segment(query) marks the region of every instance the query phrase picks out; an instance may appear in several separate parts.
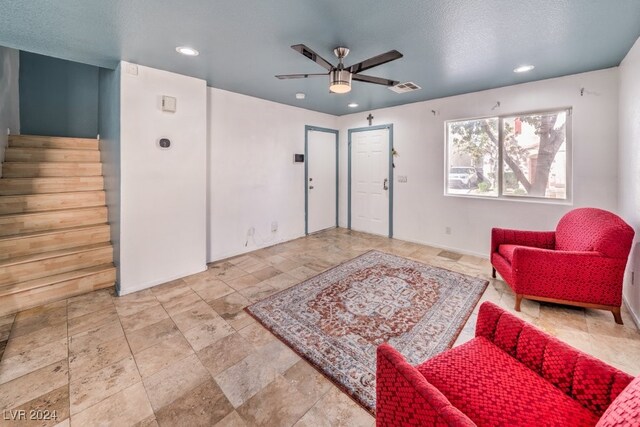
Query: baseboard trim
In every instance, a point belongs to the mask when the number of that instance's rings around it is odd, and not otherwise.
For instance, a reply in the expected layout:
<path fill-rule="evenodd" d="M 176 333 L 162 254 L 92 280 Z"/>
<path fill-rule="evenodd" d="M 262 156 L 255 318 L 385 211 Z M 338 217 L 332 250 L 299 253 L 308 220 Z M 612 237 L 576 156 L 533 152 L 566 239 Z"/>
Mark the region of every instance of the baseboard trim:
<path fill-rule="evenodd" d="M 422 241 L 415 239 L 406 238 L 395 236 L 394 235 L 393 239 L 397 240 L 429 246 L 441 249 L 458 253 L 465 255 L 469 255 L 479 257 L 485 259 L 489 259 L 488 253 L 480 253 L 463 249 L 443 245 L 430 242 Z"/>
<path fill-rule="evenodd" d="M 629 311 L 633 320 L 636 325 L 637 328 L 640 329 L 640 317 L 632 308 L 628 300 L 624 294 L 623 297 L 623 302 Z"/>
<path fill-rule="evenodd" d="M 116 289 L 118 296 L 122 296 L 133 293 L 176 280 L 185 277 L 205 271 L 209 268 L 205 263 L 199 270 L 193 271 L 194 270 L 186 271 L 170 277 L 151 281 L 143 283 L 131 288 L 126 289 L 123 293 L 119 282 L 116 286 Z"/>

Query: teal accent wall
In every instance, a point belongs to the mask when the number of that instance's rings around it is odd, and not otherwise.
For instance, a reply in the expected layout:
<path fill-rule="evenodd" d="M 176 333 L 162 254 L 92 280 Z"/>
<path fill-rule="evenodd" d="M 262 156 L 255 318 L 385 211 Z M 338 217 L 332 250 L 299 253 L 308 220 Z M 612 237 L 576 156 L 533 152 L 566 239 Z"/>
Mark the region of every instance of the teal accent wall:
<path fill-rule="evenodd" d="M 54 58 L 22 51 L 20 56 L 19 84 L 21 133 L 25 134 L 95 138 L 98 133 L 99 73 L 99 67 Z"/>

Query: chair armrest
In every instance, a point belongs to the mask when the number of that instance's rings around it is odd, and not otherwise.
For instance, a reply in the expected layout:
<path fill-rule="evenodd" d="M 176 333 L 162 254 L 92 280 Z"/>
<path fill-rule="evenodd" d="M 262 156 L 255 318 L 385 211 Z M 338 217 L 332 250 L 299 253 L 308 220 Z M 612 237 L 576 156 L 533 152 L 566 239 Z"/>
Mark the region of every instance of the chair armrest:
<path fill-rule="evenodd" d="M 497 228 L 492 228 L 491 239 L 491 253 L 497 252 L 499 244 L 508 244 L 549 249 L 555 248 L 555 231 L 528 231 Z"/>
<path fill-rule="evenodd" d="M 382 344 L 377 350 L 376 405 L 376 427 L 429 426 L 454 426 L 459 427 L 476 426 L 469 418 L 452 405 L 444 395 L 424 378 L 415 367 L 406 362 L 403 356 L 388 344 Z"/>

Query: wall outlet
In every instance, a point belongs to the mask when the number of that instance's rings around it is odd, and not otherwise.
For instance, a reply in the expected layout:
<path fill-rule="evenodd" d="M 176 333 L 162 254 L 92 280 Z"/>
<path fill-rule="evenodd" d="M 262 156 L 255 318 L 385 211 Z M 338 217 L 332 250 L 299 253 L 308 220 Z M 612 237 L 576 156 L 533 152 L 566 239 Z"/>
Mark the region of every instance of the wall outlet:
<path fill-rule="evenodd" d="M 398 182 L 401 183 L 407 183 L 407 176 L 399 175 L 398 178 Z"/>
<path fill-rule="evenodd" d="M 451 235 L 451 233 L 452 231 L 450 226 L 446 226 L 448 227 L 445 227 L 445 234 L 450 235 Z"/>
<path fill-rule="evenodd" d="M 253 226 L 248 229 L 247 236 L 254 236 L 255 232 L 255 228 Z"/>
<path fill-rule="evenodd" d="M 278 223 L 277 221 L 273 221 L 271 224 L 271 232 L 274 233 L 278 231 Z"/>

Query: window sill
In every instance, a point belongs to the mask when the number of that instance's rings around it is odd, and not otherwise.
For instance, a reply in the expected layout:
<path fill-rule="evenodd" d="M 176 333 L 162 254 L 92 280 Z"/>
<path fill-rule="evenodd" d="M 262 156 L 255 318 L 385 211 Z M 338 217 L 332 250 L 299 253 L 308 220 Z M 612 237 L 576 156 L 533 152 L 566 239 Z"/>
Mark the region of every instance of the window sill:
<path fill-rule="evenodd" d="M 568 199 L 566 200 L 554 199 L 550 199 L 530 198 L 513 196 L 501 197 L 493 197 L 483 196 L 468 194 L 467 195 L 461 194 L 449 194 L 445 192 L 443 195 L 446 197 L 468 199 L 482 200 L 499 201 L 514 202 L 519 203 L 556 205 L 565 206 L 573 206 L 573 201 Z"/>

